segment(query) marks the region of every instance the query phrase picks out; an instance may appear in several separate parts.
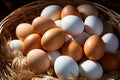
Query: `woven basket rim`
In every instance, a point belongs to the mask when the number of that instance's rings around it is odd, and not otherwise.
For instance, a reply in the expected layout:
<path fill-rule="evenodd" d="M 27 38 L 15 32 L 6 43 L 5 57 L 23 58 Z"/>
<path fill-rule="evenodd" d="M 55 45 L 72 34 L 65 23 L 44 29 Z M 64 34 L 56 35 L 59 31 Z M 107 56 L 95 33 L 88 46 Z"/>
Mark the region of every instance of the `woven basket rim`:
<path fill-rule="evenodd" d="M 119 14 L 113 10 L 106 7 L 100 4 L 95 2 L 91 2 L 86 0 L 74 0 L 75 3 L 86 3 L 94 5 L 96 8 L 102 11 L 111 17 L 112 20 L 113 18 L 113 22 L 118 29 L 120 28 L 120 14 Z M 58 2 L 63 0 L 50 0 L 52 1 L 46 0 L 37 0 L 39 1 L 34 1 L 24 5 L 16 9 L 9 14 L 0 21 L 0 26 L 1 28 L 3 24 L 9 20 L 9 18 L 12 18 L 10 17 L 15 16 L 15 13 L 20 12 L 22 11 L 20 10 L 25 10 L 30 9 L 28 8 L 34 5 L 45 3 L 47 3 L 47 1 L 51 2 L 52 4 L 53 1 L 57 1 L 55 2 L 59 1 Z M 68 1 L 70 0 L 66 0 L 64 1 Z"/>
<path fill-rule="evenodd" d="M 107 12 L 108 13 L 108 15 L 111 15 L 111 17 L 113 16 L 113 19 L 117 22 L 117 25 L 119 26 L 118 24 L 120 23 L 120 14 L 117 13 L 117 12 L 114 11 L 115 11 L 100 4 L 95 2 L 91 2 L 86 0 L 74 0 L 74 1 L 79 2 L 81 1 L 81 3 L 89 3 L 89 4 L 92 4 L 97 7 L 98 9 L 103 10 L 104 12 L 109 11 L 109 12 Z M 2 19 L 2 21 L 0 21 L 0 24 L 1 24 L 5 21 L 11 16 L 14 15 L 14 13 L 15 13 L 21 9 L 23 9 L 23 10 L 30 7 L 30 6 L 33 6 L 34 4 L 41 4 L 50 0 L 44 0 L 43 2 L 42 0 L 34 1 L 27 4 L 26 4 L 14 10 L 14 11 L 11 12 L 10 14 L 7 15 L 7 16 Z M 62 0 L 52 0 L 51 3 L 52 1 L 56 1 L 57 2 L 57 1 L 61 1 L 64 2 Z M 114 17 L 116 17 L 114 18 Z M 66 1 L 67 1 L 67 0 Z M 69 1 L 69 0 L 68 0 Z M 117 18 L 117 19 L 116 19 Z"/>

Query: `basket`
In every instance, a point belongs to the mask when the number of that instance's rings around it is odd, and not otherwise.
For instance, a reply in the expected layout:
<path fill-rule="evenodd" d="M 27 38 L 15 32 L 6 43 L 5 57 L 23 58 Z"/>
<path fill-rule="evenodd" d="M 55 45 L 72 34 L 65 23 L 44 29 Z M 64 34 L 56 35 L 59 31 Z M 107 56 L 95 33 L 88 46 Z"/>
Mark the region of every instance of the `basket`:
<path fill-rule="evenodd" d="M 51 68 L 47 74 L 39 75 L 35 75 L 32 73 L 28 71 L 22 71 L 17 73 L 12 70 L 11 67 L 11 58 L 9 58 L 9 53 L 11 52 L 7 49 L 6 44 L 6 42 L 12 39 L 15 39 L 16 37 L 15 30 L 17 25 L 23 22 L 30 23 L 31 23 L 34 18 L 40 15 L 40 13 L 45 6 L 52 4 L 57 4 L 63 7 L 68 4 L 75 6 L 75 7 L 83 3 L 86 3 L 91 4 L 96 7 L 100 14 L 99 16 L 102 20 L 104 25 L 106 23 L 110 25 L 109 27 L 103 27 L 107 29 L 108 29 L 114 33 L 118 38 L 120 44 L 120 15 L 115 12 L 114 11 L 103 6 L 99 4 L 83 0 L 50 0 L 41 0 L 39 1 L 35 1 L 25 5 L 17 9 L 3 19 L 0 23 L 0 43 L 1 41 L 0 46 L 1 44 L 0 50 L 1 54 L 0 55 L 0 79 L 3 80 L 30 80 L 30 78 L 33 78 L 32 80 L 42 80 L 40 79 L 51 80 L 57 80 L 56 76 L 53 76 L 55 75 L 50 72 L 52 72 Z M 120 79 L 120 69 L 117 70 L 112 72 L 106 73 L 105 73 L 101 79 L 102 80 L 107 80 L 111 79 L 113 80 Z M 76 80 L 88 80 L 82 77 L 80 77 Z M 120 46 L 117 52 L 120 54 Z M 29 78 L 25 78 L 28 76 Z M 36 77 L 36 79 L 35 78 L 32 77 Z"/>

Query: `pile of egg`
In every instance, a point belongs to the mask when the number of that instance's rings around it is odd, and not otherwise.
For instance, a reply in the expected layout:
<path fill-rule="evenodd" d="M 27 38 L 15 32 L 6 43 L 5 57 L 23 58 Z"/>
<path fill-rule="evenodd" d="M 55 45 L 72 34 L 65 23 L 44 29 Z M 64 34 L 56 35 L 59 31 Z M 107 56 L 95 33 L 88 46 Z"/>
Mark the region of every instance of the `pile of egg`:
<path fill-rule="evenodd" d="M 108 33 L 102 34 L 104 29 L 104 26 L 102 21 L 99 17 L 99 13 L 96 8 L 89 4 L 82 4 L 78 6 L 77 7 L 77 8 L 71 5 L 67 5 L 63 7 L 62 7 L 58 5 L 49 5 L 44 8 L 41 12 L 39 16 L 33 19 L 32 23 L 20 23 L 16 28 L 16 35 L 18 39 L 14 39 L 9 42 L 11 52 L 12 51 L 13 52 L 17 50 L 18 50 L 23 54 L 25 59 L 23 61 L 25 62 L 22 64 L 26 64 L 28 68 L 36 74 L 44 74 L 51 67 L 53 68 L 56 75 L 59 79 L 68 80 L 68 79 L 77 78 L 80 76 L 93 80 L 99 79 L 103 76 L 104 72 L 107 72 L 112 71 L 117 69 L 119 64 L 119 60 L 118 56 L 116 53 L 117 49 L 118 51 L 119 42 L 117 36 L 113 33 Z"/>

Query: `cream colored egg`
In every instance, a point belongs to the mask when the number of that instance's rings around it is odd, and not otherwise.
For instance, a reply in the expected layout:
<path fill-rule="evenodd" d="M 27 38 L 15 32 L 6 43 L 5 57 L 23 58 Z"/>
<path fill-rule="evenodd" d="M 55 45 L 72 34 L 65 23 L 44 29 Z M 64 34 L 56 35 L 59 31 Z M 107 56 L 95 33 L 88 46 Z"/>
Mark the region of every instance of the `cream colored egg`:
<path fill-rule="evenodd" d="M 77 8 L 78 11 L 80 11 L 78 12 L 82 14 L 82 19 L 84 20 L 87 16 L 92 15 L 99 16 L 99 13 L 95 6 L 94 6 L 90 4 L 86 4 L 88 3 L 84 4 L 80 4 Z"/>
<path fill-rule="evenodd" d="M 33 33 L 34 33 L 34 31 L 32 25 L 28 23 L 20 23 L 16 28 L 16 35 L 18 39 L 23 41 L 27 36 Z"/>
<path fill-rule="evenodd" d="M 42 17 L 38 17 L 34 18 L 32 22 L 33 30 L 37 33 L 41 35 L 42 35 L 48 30 L 52 28 L 55 28 L 56 26 L 56 25 L 53 20 L 49 19 L 51 18 L 40 16 Z"/>
<path fill-rule="evenodd" d="M 48 56 L 46 52 L 40 49 L 32 49 L 28 54 L 26 60 L 27 60 L 27 64 L 30 69 L 37 74 L 41 74 L 46 72 L 48 69 L 50 65 L 50 61 Z"/>
<path fill-rule="evenodd" d="M 47 17 L 55 21 L 55 20 L 60 19 L 61 14 L 61 10 L 62 10 L 61 6 L 57 5 L 49 5 L 43 9 L 40 15 L 41 16 Z"/>

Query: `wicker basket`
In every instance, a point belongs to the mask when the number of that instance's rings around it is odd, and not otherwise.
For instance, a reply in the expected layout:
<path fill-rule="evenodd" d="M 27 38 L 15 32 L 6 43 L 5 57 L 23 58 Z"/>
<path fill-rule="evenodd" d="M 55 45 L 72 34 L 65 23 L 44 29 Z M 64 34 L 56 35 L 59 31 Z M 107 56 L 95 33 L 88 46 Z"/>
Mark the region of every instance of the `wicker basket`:
<path fill-rule="evenodd" d="M 0 43 L 1 47 L 0 48 L 0 52 L 3 52 L 0 55 L 0 80 L 23 80 L 27 80 L 27 78 L 23 77 L 20 79 L 20 76 L 25 76 L 23 75 L 29 76 L 29 80 L 31 75 L 31 77 L 35 76 L 34 77 L 36 76 L 36 79 L 35 78 L 31 80 L 42 80 L 40 79 L 42 78 L 46 78 L 48 80 L 55 80 L 58 78 L 54 78 L 53 74 L 49 72 L 45 75 L 37 75 L 37 76 L 32 73 L 28 71 L 22 71 L 16 74 L 11 68 L 11 59 L 8 58 L 10 52 L 9 51 L 6 47 L 6 43 L 5 42 L 9 41 L 11 39 L 15 39 L 16 37 L 15 30 L 17 25 L 23 22 L 31 23 L 34 18 L 40 15 L 41 10 L 48 5 L 53 4 L 57 4 L 63 7 L 68 4 L 75 6 L 77 6 L 83 3 L 87 3 L 91 4 L 96 7 L 100 14 L 99 16 L 103 22 L 104 25 L 106 23 L 110 25 L 110 27 L 105 27 L 103 28 L 108 29 L 114 33 L 115 33 L 119 40 L 119 44 L 120 42 L 120 15 L 113 11 L 99 4 L 83 0 L 63 0 L 65 1 L 59 0 L 39 0 L 41 1 L 36 1 L 23 6 L 17 9 L 3 19 L 0 23 Z M 109 73 L 105 73 L 102 78 L 101 80 L 116 79 L 120 79 L 120 69 L 116 70 L 118 71 L 114 71 Z M 79 80 L 87 80 L 84 78 L 80 77 Z M 120 51 L 120 46 L 117 52 L 120 54 L 119 49 Z M 52 70 L 48 70 L 51 71 L 52 73 Z"/>

